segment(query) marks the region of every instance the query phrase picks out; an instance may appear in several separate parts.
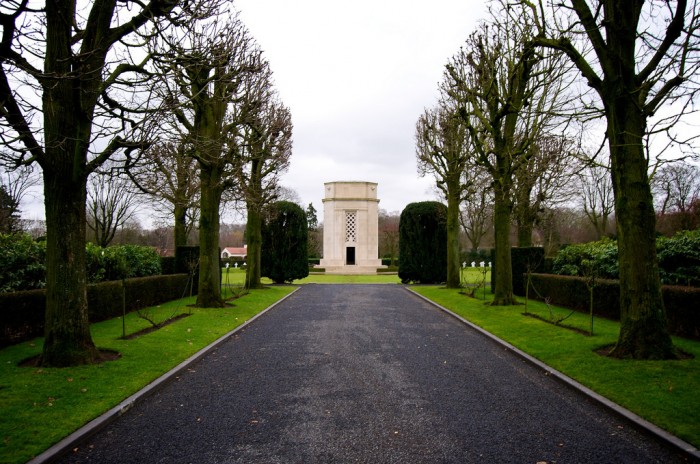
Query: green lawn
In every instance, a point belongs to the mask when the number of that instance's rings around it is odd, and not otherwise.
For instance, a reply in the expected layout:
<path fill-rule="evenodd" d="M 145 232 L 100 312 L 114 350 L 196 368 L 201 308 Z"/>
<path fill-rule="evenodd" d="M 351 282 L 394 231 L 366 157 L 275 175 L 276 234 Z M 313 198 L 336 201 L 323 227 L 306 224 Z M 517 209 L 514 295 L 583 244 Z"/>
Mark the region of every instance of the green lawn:
<path fill-rule="evenodd" d="M 312 274 L 305 278 L 292 282 L 295 284 L 317 283 L 322 284 L 327 283 L 331 284 L 335 283 L 350 284 L 364 284 L 368 283 L 377 284 L 397 284 L 401 282 L 397 274 L 383 274 L 379 273 L 376 275 L 352 275 Z M 243 285 L 245 278 L 245 271 L 241 269 L 228 268 L 230 269 L 222 268 L 222 281 L 224 286 L 224 290 L 229 286 L 235 287 Z M 462 281 L 469 286 L 476 286 L 482 282 L 484 275 L 480 272 L 479 268 L 467 268 L 462 271 Z M 486 274 L 486 285 L 490 286 L 490 270 Z M 262 280 L 263 284 L 271 284 L 270 279 L 264 278 Z"/>
<path fill-rule="evenodd" d="M 613 401 L 697 447 L 700 447 L 700 355 L 700 342 L 674 337 L 676 346 L 696 358 L 673 361 L 640 361 L 612 359 L 595 354 L 596 349 L 615 343 L 619 332 L 619 323 L 599 318 L 594 319 L 593 336 L 586 335 L 523 315 L 525 311 L 550 319 L 550 311 L 544 303 L 530 301 L 527 306 L 491 307 L 482 300 L 470 298 L 454 290 L 435 287 L 412 287 L 415 291 L 452 311 Z M 561 323 L 586 331 L 590 330 L 590 319 L 587 314 L 575 312 Z M 556 319 L 569 315 L 572 311 L 559 308 L 551 308 Z"/>
<path fill-rule="evenodd" d="M 0 350 L 0 402 L 2 409 L 0 420 L 0 463 L 25 462 L 94 418 L 112 408 L 126 398 L 201 349 L 249 319 L 294 290 L 292 286 L 277 286 L 254 291 L 235 301 L 233 307 L 222 309 L 201 309 L 187 307 L 195 298 L 171 302 L 149 310 L 157 323 L 175 314 L 187 313 L 191 315 L 147 335 L 130 340 L 121 339 L 123 321 L 119 318 L 91 325 L 93 340 L 99 348 L 115 350 L 123 354 L 120 359 L 99 365 L 57 369 L 18 367 L 19 362 L 40 353 L 43 340 L 37 339 Z M 126 319 L 127 335 L 150 325 L 131 312 Z"/>

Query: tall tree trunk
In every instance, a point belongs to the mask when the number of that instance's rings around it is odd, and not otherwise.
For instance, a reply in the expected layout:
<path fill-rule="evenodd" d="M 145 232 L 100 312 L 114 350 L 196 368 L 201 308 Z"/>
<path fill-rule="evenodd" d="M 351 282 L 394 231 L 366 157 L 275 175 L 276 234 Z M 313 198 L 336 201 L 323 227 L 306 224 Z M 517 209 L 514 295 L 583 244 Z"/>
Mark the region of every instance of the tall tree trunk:
<path fill-rule="evenodd" d="M 47 271 L 46 294 L 45 337 L 41 362 L 43 366 L 63 367 L 97 362 L 100 358 L 91 337 L 88 318 L 87 285 L 85 244 L 86 230 L 86 190 L 85 181 L 80 175 L 77 180 L 71 170 L 70 164 L 58 162 L 43 170 L 44 178 L 45 206 L 47 233 L 46 266 Z"/>
<path fill-rule="evenodd" d="M 173 209 L 174 219 L 174 247 L 177 251 L 177 247 L 186 246 L 188 241 L 187 224 L 187 208 L 179 204 L 175 204 Z"/>
<path fill-rule="evenodd" d="M 618 341 L 611 355 L 626 358 L 655 359 L 667 359 L 677 357 L 668 331 L 665 311 L 663 303 L 656 250 L 655 215 L 647 171 L 648 165 L 643 149 L 642 141 L 645 125 L 645 120 L 632 96 L 615 99 L 615 104 L 606 107 L 613 185 L 615 196 L 615 207 L 619 249 L 620 301 L 621 326 Z"/>
<path fill-rule="evenodd" d="M 511 246 L 510 241 L 512 204 L 509 196 L 510 188 L 502 185 L 502 182 L 494 188 L 494 221 L 495 243 L 495 284 L 493 305 L 511 305 L 516 303 L 513 293 L 513 286 L 511 256 Z"/>
<path fill-rule="evenodd" d="M 46 261 L 46 295 L 45 338 L 40 365 L 58 367 L 94 363 L 101 358 L 91 338 L 88 317 L 86 255 L 86 158 L 91 136 L 93 106 L 87 89 L 79 87 L 86 82 L 60 77 L 44 88 L 42 103 L 44 117 L 45 157 L 39 160 L 43 171 L 47 238 Z M 81 72 L 71 69 L 71 27 L 70 18 L 74 17 L 74 2 L 47 2 L 46 15 L 47 21 L 46 30 L 47 46 L 44 64 L 46 73 L 59 77 Z M 93 69 L 99 75 L 101 64 Z M 93 88 L 99 85 L 88 80 Z"/>
<path fill-rule="evenodd" d="M 200 249 L 199 262 L 199 285 L 196 306 L 201 307 L 214 308 L 225 306 L 221 296 L 221 289 L 219 245 L 219 231 L 220 227 L 219 212 L 220 201 L 222 192 L 220 185 L 220 173 L 218 167 L 200 163 L 200 181 L 201 189 L 200 198 L 201 204 L 199 234 Z"/>
<path fill-rule="evenodd" d="M 452 182 L 448 185 L 447 206 L 447 232 L 447 273 L 446 284 L 447 288 L 459 288 L 461 283 L 460 280 L 460 251 L 459 234 L 460 230 L 459 211 L 459 194 L 455 193 L 460 190 L 458 177 L 456 183 Z"/>
<path fill-rule="evenodd" d="M 250 289 L 261 288 L 261 261 L 262 239 L 262 218 L 260 210 L 257 205 L 249 203 L 247 207 L 247 223 L 246 227 L 247 245 L 247 266 L 246 273 L 245 288 Z"/>
<path fill-rule="evenodd" d="M 533 223 L 528 221 L 519 221 L 517 225 L 517 231 L 518 247 L 532 247 L 532 243 Z"/>

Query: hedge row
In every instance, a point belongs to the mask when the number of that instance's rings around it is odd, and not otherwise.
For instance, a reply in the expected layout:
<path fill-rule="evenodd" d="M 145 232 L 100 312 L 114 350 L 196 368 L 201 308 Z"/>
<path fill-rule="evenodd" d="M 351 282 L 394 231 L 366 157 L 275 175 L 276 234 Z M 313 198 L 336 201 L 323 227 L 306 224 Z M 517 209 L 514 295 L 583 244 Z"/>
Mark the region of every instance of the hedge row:
<path fill-rule="evenodd" d="M 45 289 L 0 294 L 0 323 L 3 329 L 0 335 L 0 347 L 5 346 L 44 335 L 45 297 Z M 126 307 L 129 312 L 181 298 L 190 294 L 189 279 L 188 274 L 173 274 L 175 275 L 142 277 L 125 280 L 125 288 Z M 88 307 L 89 319 L 91 323 L 97 322 L 122 315 L 122 281 L 111 281 L 88 285 Z"/>
<path fill-rule="evenodd" d="M 525 281 L 516 277 L 529 272 L 533 273 L 540 272 L 547 272 L 550 265 L 546 259 L 544 253 L 544 249 L 540 247 L 511 247 L 511 265 L 513 281 L 513 292 L 517 295 L 525 295 Z M 496 250 L 494 248 L 489 250 L 490 254 L 489 258 L 492 264 L 491 273 L 491 291 L 493 292 L 495 288 L 496 266 Z"/>
<path fill-rule="evenodd" d="M 528 298 L 537 299 L 549 298 L 551 303 L 560 306 L 568 307 L 585 312 L 589 312 L 589 292 L 585 278 L 547 274 L 531 274 Z M 690 338 L 700 339 L 700 309 L 696 303 L 700 298 L 700 288 L 694 287 L 663 285 L 662 291 L 670 332 L 675 335 Z M 620 296 L 619 281 L 598 279 L 595 283 L 593 295 L 593 302 L 594 314 L 614 320 L 620 320 Z"/>

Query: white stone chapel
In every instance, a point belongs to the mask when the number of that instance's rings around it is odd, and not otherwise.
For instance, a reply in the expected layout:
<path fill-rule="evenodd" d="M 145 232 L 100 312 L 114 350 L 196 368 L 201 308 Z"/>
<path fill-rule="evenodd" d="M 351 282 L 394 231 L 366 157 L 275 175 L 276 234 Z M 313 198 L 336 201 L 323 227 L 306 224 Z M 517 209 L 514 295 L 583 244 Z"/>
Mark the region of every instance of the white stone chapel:
<path fill-rule="evenodd" d="M 376 273 L 377 268 L 381 267 L 381 261 L 378 257 L 378 213 L 377 184 L 372 182 L 342 181 L 325 183 L 323 243 L 323 257 L 320 261 L 320 267 L 325 268 L 326 273 L 345 274 L 356 274 Z"/>

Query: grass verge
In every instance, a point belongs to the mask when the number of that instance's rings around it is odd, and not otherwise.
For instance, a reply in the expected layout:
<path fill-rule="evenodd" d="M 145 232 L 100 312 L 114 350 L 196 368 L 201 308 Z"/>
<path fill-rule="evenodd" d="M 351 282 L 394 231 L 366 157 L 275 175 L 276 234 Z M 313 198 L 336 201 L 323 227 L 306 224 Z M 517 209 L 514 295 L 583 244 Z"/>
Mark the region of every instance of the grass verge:
<path fill-rule="evenodd" d="M 0 418 L 0 463 L 26 462 L 83 425 L 116 405 L 204 347 L 240 325 L 291 292 L 295 288 L 290 286 L 277 286 L 254 291 L 234 301 L 234 306 L 222 309 L 189 308 L 196 298 L 189 298 L 164 304 L 150 310 L 150 316 L 160 321 L 179 313 L 192 313 L 186 317 L 149 334 L 130 340 L 122 339 L 122 319 L 118 318 L 94 324 L 91 328 L 93 339 L 98 348 L 118 351 L 122 355 L 120 359 L 97 365 L 68 368 L 36 368 L 18 367 L 19 362 L 40 354 L 44 339 L 37 339 L 0 350 L 0 402 L 3 414 Z M 126 334 L 135 333 L 151 324 L 131 312 L 126 318 Z"/>
<path fill-rule="evenodd" d="M 388 284 L 392 283 L 397 284 L 402 283 L 396 274 L 386 275 L 387 274 L 367 275 L 345 275 L 323 274 L 312 274 L 303 279 L 296 280 L 292 283 L 295 285 L 312 283 L 323 284 L 363 284 L 367 283 Z M 225 268 L 222 271 L 223 292 L 226 293 L 227 286 L 236 287 L 243 285 L 245 280 L 245 270 L 228 268 L 228 274 Z M 272 284 L 271 280 L 267 278 L 261 278 L 262 284 Z"/>
<path fill-rule="evenodd" d="M 700 348 L 700 342 L 674 337 L 676 347 L 694 356 L 694 358 L 674 361 L 644 361 L 612 359 L 598 355 L 595 350 L 616 342 L 619 332 L 619 323 L 601 318 L 594 318 L 593 337 L 522 314 L 526 311 L 546 319 L 570 316 L 561 323 L 583 331 L 590 331 L 590 317 L 586 314 L 549 306 L 541 302 L 529 301 L 527 306 L 493 307 L 486 304 L 484 300 L 469 298 L 456 290 L 434 287 L 413 287 L 415 291 L 495 335 L 629 410 L 695 446 L 700 447 Z"/>
<path fill-rule="evenodd" d="M 300 284 L 312 283 L 323 284 L 364 284 L 368 283 L 385 284 L 399 284 L 401 282 L 397 274 L 385 274 L 379 273 L 375 275 L 355 275 L 349 274 L 345 275 L 327 274 L 312 274 L 305 278 L 293 282 L 295 285 Z M 490 269 L 484 276 L 479 268 L 473 268 L 469 267 L 461 270 L 461 278 L 465 285 L 472 287 L 479 286 L 484 280 L 488 287 L 490 284 Z M 222 279 L 224 291 L 225 293 L 227 286 L 233 287 L 242 286 L 245 280 L 245 270 L 236 268 L 222 268 Z M 262 284 L 271 284 L 272 282 L 267 278 L 261 278 Z"/>

